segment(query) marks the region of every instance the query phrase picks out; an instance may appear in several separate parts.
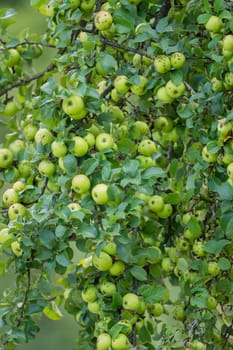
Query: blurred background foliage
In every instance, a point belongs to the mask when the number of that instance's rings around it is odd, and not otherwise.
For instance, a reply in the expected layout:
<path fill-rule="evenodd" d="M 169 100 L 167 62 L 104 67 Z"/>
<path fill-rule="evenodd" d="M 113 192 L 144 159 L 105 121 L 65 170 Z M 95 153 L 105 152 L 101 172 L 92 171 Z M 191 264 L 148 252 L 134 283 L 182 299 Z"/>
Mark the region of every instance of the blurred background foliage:
<path fill-rule="evenodd" d="M 40 321 L 40 332 L 34 341 L 33 339 L 29 344 L 20 346 L 18 350 L 39 350 L 44 349 L 57 350 L 72 349 L 75 344 L 75 340 L 77 336 L 78 328 L 76 323 L 72 317 L 63 311 L 64 317 L 59 321 L 51 321 L 45 318 Z M 0 8 L 14 8 L 17 12 L 14 18 L 15 22 L 9 29 L 9 34 L 13 36 L 28 28 L 33 33 L 43 34 L 46 28 L 46 19 L 37 11 L 30 6 L 30 0 L 0 0 Z M 35 66 L 37 70 L 42 69 L 47 65 L 53 54 L 52 50 L 48 49 L 44 51 L 42 56 L 38 58 Z M 1 281 L 0 284 L 0 298 L 4 289 L 14 287 L 13 270 L 6 276 L 0 276 Z M 0 143 L 4 143 L 4 136 L 7 131 L 1 124 L 0 129 Z M 0 119 L 4 120 L 4 116 Z"/>

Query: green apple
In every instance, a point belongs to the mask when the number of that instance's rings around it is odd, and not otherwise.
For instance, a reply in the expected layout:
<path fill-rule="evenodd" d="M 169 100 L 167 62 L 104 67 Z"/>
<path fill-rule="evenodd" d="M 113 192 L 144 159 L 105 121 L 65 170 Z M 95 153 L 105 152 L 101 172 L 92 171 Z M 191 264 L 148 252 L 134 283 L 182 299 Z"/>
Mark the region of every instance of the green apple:
<path fill-rule="evenodd" d="M 155 58 L 154 63 L 155 68 L 158 73 L 163 74 L 167 72 L 171 69 L 171 63 L 169 57 L 168 57 L 164 55 L 160 55 Z"/>
<path fill-rule="evenodd" d="M 105 184 L 98 184 L 94 186 L 91 193 L 92 195 L 93 200 L 98 204 L 104 205 L 102 204 L 107 204 L 109 200 L 107 190 L 108 190 L 108 186 Z"/>
<path fill-rule="evenodd" d="M 11 249 L 14 254 L 18 257 L 20 257 L 23 253 L 23 251 L 20 245 L 20 242 L 19 241 L 15 241 L 11 243 Z"/>
<path fill-rule="evenodd" d="M 218 17 L 213 15 L 213 16 L 210 17 L 206 23 L 205 26 L 206 29 L 211 32 L 216 33 L 220 31 L 223 25 L 223 24 L 222 20 Z"/>
<path fill-rule="evenodd" d="M 208 310 L 212 310 L 216 309 L 217 303 L 217 302 L 216 298 L 212 296 L 208 296 L 206 303 L 207 308 Z"/>
<path fill-rule="evenodd" d="M 97 29 L 101 31 L 109 29 L 111 27 L 113 20 L 112 16 L 109 12 L 105 11 L 102 10 L 102 11 L 97 12 L 94 19 L 94 24 Z"/>
<path fill-rule="evenodd" d="M 98 289 L 93 285 L 89 285 L 86 289 L 82 291 L 81 295 L 82 299 L 83 300 L 88 303 L 91 302 L 92 302 L 96 301 L 98 293 Z"/>
<path fill-rule="evenodd" d="M 40 6 L 39 9 L 40 13 L 45 16 L 50 17 L 52 17 L 54 13 L 54 9 L 52 5 L 50 4 L 44 4 Z"/>
<path fill-rule="evenodd" d="M 114 87 L 111 91 L 110 96 L 111 94 L 111 100 L 114 102 L 119 102 L 121 98 L 121 93 L 120 95 Z"/>
<path fill-rule="evenodd" d="M 3 112 L 4 116 L 10 117 L 15 115 L 19 110 L 19 109 L 15 101 L 13 100 L 11 101 L 10 101 L 6 104 Z"/>
<path fill-rule="evenodd" d="M 112 265 L 112 259 L 110 255 L 102 251 L 101 251 L 99 255 L 94 255 L 92 260 L 93 264 L 98 270 L 102 271 L 106 271 L 110 269 Z"/>
<path fill-rule="evenodd" d="M 213 92 L 218 92 L 223 90 L 223 84 L 221 80 L 218 80 L 215 76 L 212 80 L 211 78 L 212 88 Z"/>
<path fill-rule="evenodd" d="M 148 203 L 148 207 L 149 205 L 150 210 L 156 213 L 159 211 L 163 210 L 164 206 L 164 201 L 162 197 L 158 195 L 153 195 L 153 196 L 149 198 Z"/>
<path fill-rule="evenodd" d="M 84 138 L 79 136 L 74 136 L 72 140 L 74 143 L 73 147 L 71 151 L 75 154 L 76 157 L 82 157 L 87 154 L 88 150 L 88 144 Z"/>
<path fill-rule="evenodd" d="M 165 103 L 170 103 L 174 101 L 174 99 L 170 96 L 168 95 L 167 90 L 165 86 L 163 86 L 159 88 L 156 92 L 156 98 L 160 101 L 161 101 Z"/>
<path fill-rule="evenodd" d="M 96 3 L 96 0 L 82 0 L 81 3 L 80 7 L 81 9 L 81 10 L 85 11 L 89 11 L 93 9 Z"/>
<path fill-rule="evenodd" d="M 183 94 L 185 90 L 185 86 L 183 82 L 177 85 L 175 84 L 170 80 L 169 80 L 166 85 L 165 87 L 168 95 L 173 99 L 178 98 L 183 95 Z"/>
<path fill-rule="evenodd" d="M 89 191 L 90 187 L 90 182 L 89 178 L 85 175 L 84 174 L 80 174 L 73 177 L 72 181 L 72 185 L 71 186 L 74 191 L 79 194 L 87 193 Z"/>
<path fill-rule="evenodd" d="M 173 123 L 172 119 L 167 117 L 161 116 L 157 118 L 156 118 L 153 124 L 155 130 L 160 130 L 166 132 L 166 133 L 171 131 L 173 127 Z"/>
<path fill-rule="evenodd" d="M 51 145 L 51 149 L 52 153 L 55 157 L 61 158 L 59 157 L 64 157 L 67 153 L 67 147 L 63 141 L 53 141 Z"/>
<path fill-rule="evenodd" d="M 40 128 L 36 133 L 34 139 L 36 143 L 42 142 L 42 145 L 51 144 L 53 142 L 54 138 L 52 133 L 48 129 L 44 128 Z"/>
<path fill-rule="evenodd" d="M 116 286 L 113 282 L 107 281 L 105 281 L 100 284 L 100 289 L 101 293 L 105 295 L 106 296 L 112 296 L 116 291 Z"/>
<path fill-rule="evenodd" d="M 16 203 L 19 202 L 19 196 L 17 192 L 12 188 L 8 189 L 3 193 L 2 199 L 3 203 L 3 204 L 7 206 L 8 207 L 12 206 L 11 205 Z"/>
<path fill-rule="evenodd" d="M 97 135 L 95 144 L 98 151 L 101 151 L 108 148 L 113 148 L 114 142 L 112 135 L 107 133 L 99 133 L 101 134 Z"/>
<path fill-rule="evenodd" d="M 128 319 L 123 319 L 119 321 L 118 320 L 117 325 L 119 325 L 121 328 L 121 333 L 126 334 L 130 334 L 132 333 L 133 325 L 132 327 L 132 322 Z M 122 327 L 123 325 L 123 329 Z"/>
<path fill-rule="evenodd" d="M 4 228 L 0 230 L 0 244 L 4 244 L 7 241 L 12 238 L 12 235 L 8 232 L 10 231 L 9 228 Z"/>
<path fill-rule="evenodd" d="M 182 321 L 184 320 L 185 316 L 185 311 L 183 306 L 181 305 L 176 305 L 172 311 L 172 316 L 176 319 Z"/>
<path fill-rule="evenodd" d="M 6 57 L 4 61 L 5 65 L 9 67 L 13 67 L 15 66 L 19 63 L 20 59 L 20 55 L 18 51 L 17 50 L 12 48 L 13 49 L 9 49 L 6 53 Z"/>
<path fill-rule="evenodd" d="M 110 242 L 106 244 L 102 249 L 102 250 L 110 255 L 116 255 L 116 250 L 117 248 L 116 243 L 112 242 Z"/>
<path fill-rule="evenodd" d="M 233 72 L 228 72 L 225 74 L 225 78 L 224 79 L 226 84 L 230 86 L 231 87 L 233 87 Z"/>
<path fill-rule="evenodd" d="M 9 149 L 5 148 L 1 148 L 0 151 L 0 168 L 1 168 L 5 169 L 10 167 L 13 162 L 13 155 L 11 151 Z"/>
<path fill-rule="evenodd" d="M 157 211 L 157 214 L 159 218 L 165 219 L 171 216 L 173 212 L 173 209 L 171 204 L 170 203 L 166 203 L 161 211 Z"/>
<path fill-rule="evenodd" d="M 124 262 L 119 260 L 114 262 L 109 270 L 110 275 L 114 276 L 118 276 L 122 274 L 123 273 L 125 269 L 125 265 Z"/>
<path fill-rule="evenodd" d="M 183 53 L 179 52 L 176 52 L 171 55 L 170 60 L 171 64 L 174 69 L 178 69 L 182 68 L 183 64 L 184 66 L 185 61 L 185 57 Z"/>
<path fill-rule="evenodd" d="M 50 192 L 59 193 L 60 193 L 61 189 L 60 185 L 57 182 L 55 178 L 53 179 L 50 178 L 49 180 L 48 178 L 47 187 Z"/>
<path fill-rule="evenodd" d="M 15 140 L 14 141 L 10 143 L 9 148 L 11 152 L 12 150 L 13 155 L 17 156 L 17 155 L 20 151 L 25 150 L 25 144 L 23 140 L 17 139 Z"/>
<path fill-rule="evenodd" d="M 225 139 L 230 133 L 231 135 L 232 129 L 233 131 L 233 126 L 232 122 L 228 122 L 223 118 L 218 120 L 217 129 L 218 132 L 221 139 L 221 140 L 225 141 Z"/>
<path fill-rule="evenodd" d="M 231 34 L 227 35 L 223 38 L 223 49 L 229 51 L 233 54 L 233 35 Z"/>
<path fill-rule="evenodd" d="M 84 101 L 82 97 L 75 95 L 71 95 L 71 96 L 63 100 L 62 105 L 63 111 L 67 114 L 73 119 L 78 120 L 82 119 L 86 116 L 87 112 L 86 108 L 85 107 Z"/>
<path fill-rule="evenodd" d="M 98 350 L 109 350 L 111 346 L 112 340 L 111 336 L 107 333 L 102 333 L 97 337 L 96 348 Z"/>
<path fill-rule="evenodd" d="M 140 167 L 144 169 L 147 169 L 153 167 L 155 165 L 155 161 L 150 157 L 143 156 L 141 155 L 142 156 L 137 156 L 136 159 L 139 160 L 140 164 Z"/>
<path fill-rule="evenodd" d="M 146 156 L 152 156 L 157 150 L 157 148 L 155 142 L 149 139 L 143 139 L 138 146 L 138 152 L 143 155 Z"/>
<path fill-rule="evenodd" d="M 170 258 L 169 257 L 165 257 L 162 259 L 161 266 L 163 271 L 167 273 L 171 273 L 169 272 L 173 271 L 174 267 L 172 262 Z"/>
<path fill-rule="evenodd" d="M 142 121 L 137 121 L 132 125 L 132 129 L 134 136 L 135 134 L 135 138 L 141 138 L 141 137 L 146 135 L 149 131 L 149 127 L 147 123 Z"/>
<path fill-rule="evenodd" d="M 209 152 L 208 153 L 207 146 L 204 146 L 202 150 L 202 156 L 203 160 L 207 162 L 208 163 L 215 163 L 217 160 L 218 154 L 214 154 Z"/>
<path fill-rule="evenodd" d="M 128 293 L 123 296 L 122 305 L 125 310 L 136 311 L 137 311 L 139 307 L 140 301 L 139 297 L 136 294 L 132 293 Z"/>
<path fill-rule="evenodd" d="M 38 127 L 35 125 L 31 123 L 27 124 L 23 129 L 22 132 L 24 136 L 25 139 L 29 141 L 32 141 L 34 139 L 35 135 L 38 130 Z"/>
<path fill-rule="evenodd" d="M 136 5 L 139 5 L 137 4 L 141 3 L 142 0 L 129 0 L 129 3 Z"/>
<path fill-rule="evenodd" d="M 148 309 L 149 313 L 157 317 L 161 316 L 164 312 L 164 309 L 162 304 L 160 303 L 155 303 L 153 304 L 148 306 Z"/>
<path fill-rule="evenodd" d="M 139 297 L 139 306 L 137 310 L 137 313 L 140 314 L 144 314 L 147 308 L 147 305 L 143 297 Z"/>
<path fill-rule="evenodd" d="M 72 9 L 76 9 L 80 6 L 81 0 L 70 0 L 70 2 L 69 2 Z"/>
<path fill-rule="evenodd" d="M 97 314 L 100 312 L 100 304 L 99 306 L 98 302 L 94 301 L 96 302 L 88 302 L 87 306 L 88 310 L 92 313 Z"/>
<path fill-rule="evenodd" d="M 51 177 L 55 172 L 56 168 L 54 163 L 52 161 L 48 160 L 43 160 L 39 163 L 38 167 L 39 173 L 43 176 L 47 177 Z"/>
<path fill-rule="evenodd" d="M 117 93 L 122 94 L 126 93 L 129 89 L 129 84 L 127 76 L 123 75 L 120 75 L 116 77 L 114 81 L 114 88 L 116 89 Z"/>
<path fill-rule="evenodd" d="M 26 178 L 30 176 L 32 172 L 32 167 L 30 162 L 25 160 L 21 161 L 18 165 L 18 169 L 21 177 Z"/>
<path fill-rule="evenodd" d="M 119 333 L 112 341 L 112 350 L 125 350 L 129 349 L 129 341 L 126 335 L 122 333 Z"/>
<path fill-rule="evenodd" d="M 130 89 L 133 94 L 140 96 L 145 94 L 146 92 L 146 87 L 148 80 L 147 78 L 141 75 L 140 77 L 139 75 L 139 81 L 138 83 L 131 86 Z"/>
<path fill-rule="evenodd" d="M 20 181 L 18 181 L 13 184 L 13 188 L 16 192 L 20 192 L 24 190 L 26 187 L 25 182 L 18 180 Z"/>
<path fill-rule="evenodd" d="M 68 204 L 68 208 L 69 208 L 71 212 L 79 211 L 81 208 L 80 204 L 76 203 L 77 202 L 73 202 Z"/>
<path fill-rule="evenodd" d="M 124 121 L 125 117 L 124 112 L 117 106 L 112 105 L 112 106 L 109 107 L 109 112 L 113 117 L 114 118 L 114 122 L 120 122 Z"/>
<path fill-rule="evenodd" d="M 208 262 L 207 266 L 207 270 L 210 275 L 216 276 L 220 273 L 220 269 L 217 262 L 213 261 L 209 262 Z"/>
<path fill-rule="evenodd" d="M 228 163 L 227 169 L 227 173 L 229 178 L 232 179 L 233 179 L 233 162 L 229 164 Z"/>
<path fill-rule="evenodd" d="M 25 206 L 20 203 L 16 203 L 14 204 L 13 204 L 9 207 L 8 212 L 8 216 L 10 220 L 17 220 L 18 216 L 24 217 L 26 213 L 26 209 Z"/>
<path fill-rule="evenodd" d="M 206 350 L 206 345 L 200 341 L 196 339 L 197 340 L 192 341 L 191 346 L 191 350 Z"/>
<path fill-rule="evenodd" d="M 89 150 L 92 149 L 95 145 L 96 139 L 94 135 L 92 133 L 88 132 L 83 138 L 87 143 L 88 144 L 88 148 Z"/>
<path fill-rule="evenodd" d="M 201 241 L 195 241 L 193 244 L 192 249 L 193 253 L 199 257 L 203 257 L 205 254 L 205 244 Z"/>

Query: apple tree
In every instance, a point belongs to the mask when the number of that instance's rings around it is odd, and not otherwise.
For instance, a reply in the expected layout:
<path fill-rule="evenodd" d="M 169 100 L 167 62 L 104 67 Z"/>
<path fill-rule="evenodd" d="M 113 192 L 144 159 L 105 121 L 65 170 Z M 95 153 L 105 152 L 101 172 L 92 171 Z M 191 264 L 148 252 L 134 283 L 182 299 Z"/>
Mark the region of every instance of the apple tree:
<path fill-rule="evenodd" d="M 0 179 L 2 187 L 0 245 L 0 275 L 14 271 L 15 286 L 4 291 L 0 304 L 0 349 L 13 350 L 20 344 L 32 340 L 39 330 L 38 322 L 42 314 L 55 321 L 61 319 L 63 308 L 72 315 L 78 326 L 77 349 L 118 350 L 134 349 L 231 350 L 233 345 L 232 307 L 233 275 L 232 270 L 233 226 L 233 2 L 221 0 L 111 0 L 107 1 L 81 0 L 31 0 L 31 5 L 47 17 L 47 26 L 42 36 L 26 30 L 11 38 L 7 29 L 13 23 L 14 9 L 1 9 L 0 14 L 0 109 L 2 120 L 9 130 L 0 146 Z M 53 58 L 42 71 L 35 70 L 35 63 L 45 49 L 53 51 Z"/>

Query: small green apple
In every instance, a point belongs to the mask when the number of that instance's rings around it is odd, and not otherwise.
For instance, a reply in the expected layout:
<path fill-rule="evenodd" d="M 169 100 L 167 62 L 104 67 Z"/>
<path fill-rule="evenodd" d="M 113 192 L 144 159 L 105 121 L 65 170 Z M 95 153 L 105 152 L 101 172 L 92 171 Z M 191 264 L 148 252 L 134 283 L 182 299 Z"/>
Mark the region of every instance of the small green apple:
<path fill-rule="evenodd" d="M 12 238 L 12 235 L 8 232 L 10 231 L 9 228 L 4 228 L 0 230 L 0 244 L 4 244 L 7 241 Z"/>
<path fill-rule="evenodd" d="M 19 63 L 20 59 L 20 55 L 18 51 L 17 50 L 12 48 L 13 49 L 9 49 L 6 53 L 6 57 L 4 61 L 5 65 L 9 67 L 13 67 L 15 66 Z"/>
<path fill-rule="evenodd" d="M 231 34 L 227 35 L 223 38 L 223 49 L 228 51 L 232 52 L 233 55 L 233 35 Z"/>
<path fill-rule="evenodd" d="M 145 94 L 146 92 L 146 87 L 148 80 L 147 78 L 141 75 L 139 77 L 139 81 L 138 83 L 131 86 L 130 89 L 133 94 L 140 96 Z"/>
<path fill-rule="evenodd" d="M 8 189 L 3 193 L 2 199 L 3 203 L 3 204 L 7 206 L 8 207 L 12 206 L 11 205 L 19 202 L 19 196 L 17 192 L 12 188 Z"/>
<path fill-rule="evenodd" d="M 10 117 L 15 115 L 19 110 L 19 109 L 16 102 L 13 100 L 8 102 L 6 103 L 8 104 L 6 104 L 3 112 L 4 116 Z"/>
<path fill-rule="evenodd" d="M 206 23 L 205 26 L 206 29 L 211 32 L 216 33 L 220 31 L 223 25 L 223 24 L 222 20 L 218 17 L 213 15 L 213 16 L 210 17 Z"/>
<path fill-rule="evenodd" d="M 17 220 L 17 219 L 19 216 L 24 217 L 26 213 L 26 209 L 25 206 L 20 203 L 17 203 L 13 204 L 9 207 L 8 212 L 8 216 L 10 220 Z"/>
<path fill-rule="evenodd" d="M 84 174 L 80 174 L 73 177 L 72 181 L 72 185 L 71 186 L 74 191 L 79 194 L 87 193 L 89 191 L 90 187 L 90 182 L 89 178 L 85 175 Z"/>
<path fill-rule="evenodd" d="M 122 274 L 123 273 L 125 269 L 125 265 L 123 261 L 122 261 L 119 260 L 114 262 L 109 270 L 110 275 L 114 276 L 118 276 Z"/>
<path fill-rule="evenodd" d="M 119 94 L 123 94 L 127 92 L 129 89 L 129 84 L 127 76 L 123 75 L 120 75 L 116 77 L 114 81 L 114 87 Z"/>
<path fill-rule="evenodd" d="M 39 173 L 43 176 L 47 177 L 51 177 L 55 172 L 56 168 L 54 163 L 52 161 L 48 160 L 43 160 L 39 163 L 38 167 Z"/>
<path fill-rule="evenodd" d="M 92 133 L 88 132 L 83 138 L 87 143 L 88 144 L 88 148 L 89 150 L 92 149 L 95 145 L 96 139 L 94 135 Z"/>
<path fill-rule="evenodd" d="M 11 248 L 12 252 L 18 257 L 20 257 L 23 253 L 23 251 L 20 245 L 20 242 L 18 241 L 14 241 L 13 243 L 12 241 Z"/>
<path fill-rule="evenodd" d="M 138 152 L 144 156 L 152 156 L 157 150 L 157 149 L 156 145 L 154 141 L 149 139 L 143 139 L 138 146 Z"/>
<path fill-rule="evenodd" d="M 98 350 L 109 350 L 111 346 L 112 340 L 111 336 L 107 333 L 102 333 L 97 337 L 96 348 Z"/>
<path fill-rule="evenodd" d="M 208 153 L 207 146 L 204 146 L 202 150 L 202 156 L 203 160 L 207 162 L 208 163 L 215 163 L 217 160 L 218 154 L 214 154 L 209 152 Z"/>
<path fill-rule="evenodd" d="M 176 305 L 172 311 L 172 316 L 176 319 L 181 321 L 184 320 L 185 316 L 185 311 L 183 306 L 181 305 Z"/>
<path fill-rule="evenodd" d="M 227 173 L 229 178 L 233 180 L 233 162 L 229 164 L 228 163 L 227 169 Z"/>
<path fill-rule="evenodd" d="M 96 302 L 88 302 L 87 306 L 88 310 L 92 313 L 97 314 L 100 312 L 100 304 L 99 306 L 98 302 L 94 301 Z"/>
<path fill-rule="evenodd" d="M 84 156 L 88 151 L 88 144 L 84 138 L 79 136 L 74 136 L 72 140 L 74 143 L 73 147 L 71 151 L 75 154 L 75 156 L 79 158 Z"/>
<path fill-rule="evenodd" d="M 10 149 L 5 148 L 1 148 L 0 151 L 0 168 L 6 169 L 6 168 L 10 167 L 13 162 L 13 154 Z"/>
<path fill-rule="evenodd" d="M 18 165 L 18 169 L 21 177 L 26 178 L 30 176 L 32 172 L 32 167 L 30 162 L 25 160 L 21 161 Z"/>
<path fill-rule="evenodd" d="M 68 204 L 68 208 L 69 208 L 71 212 L 79 211 L 81 208 L 80 204 L 76 203 L 77 202 L 73 202 Z"/>
<path fill-rule="evenodd" d="M 89 11 L 93 9 L 96 3 L 96 0 L 82 0 L 80 6 L 81 10 L 89 12 L 87 11 Z"/>
<path fill-rule="evenodd" d="M 169 272 L 173 271 L 174 267 L 172 262 L 170 258 L 169 257 L 165 257 L 162 259 L 161 266 L 163 271 L 167 273 L 171 273 Z"/>
<path fill-rule="evenodd" d="M 96 138 L 95 144 L 98 151 L 101 151 L 108 148 L 113 148 L 114 142 L 112 135 L 107 133 L 100 133 Z"/>
<path fill-rule="evenodd" d="M 51 144 L 53 142 L 54 138 L 52 133 L 48 129 L 44 128 L 40 128 L 36 133 L 34 139 L 36 143 L 42 142 L 42 145 Z"/>
<path fill-rule="evenodd" d="M 125 350 L 129 349 L 129 341 L 126 335 L 122 333 L 120 333 L 113 339 L 112 340 L 112 350 Z"/>
<path fill-rule="evenodd" d="M 63 141 L 56 141 L 56 140 L 52 142 L 51 147 L 52 154 L 56 157 L 61 158 L 59 157 L 64 157 L 67 153 L 67 147 Z"/>
<path fill-rule="evenodd" d="M 98 292 L 98 289 L 93 285 L 89 285 L 86 289 L 82 291 L 81 295 L 82 299 L 83 300 L 88 303 L 91 302 L 92 302 L 96 301 Z"/>
<path fill-rule="evenodd" d="M 216 298 L 212 296 L 208 296 L 206 303 L 207 308 L 208 310 L 212 310 L 216 309 L 217 303 L 217 302 Z"/>
<path fill-rule="evenodd" d="M 206 345 L 202 342 L 196 339 L 196 340 L 193 341 L 191 345 L 191 350 L 206 350 Z"/>
<path fill-rule="evenodd" d="M 166 85 L 165 87 L 168 95 L 172 98 L 174 99 L 178 98 L 183 95 L 183 94 L 185 90 L 185 86 L 183 82 L 177 85 L 175 84 L 170 80 L 169 80 Z"/>
<path fill-rule="evenodd" d="M 107 204 L 109 200 L 107 190 L 108 190 L 108 186 L 105 184 L 98 184 L 94 186 L 92 190 L 92 197 L 94 201 L 98 204 L 104 205 L 102 204 Z"/>
<path fill-rule="evenodd" d="M 164 312 L 164 309 L 162 304 L 160 303 L 154 303 L 156 304 L 149 305 L 148 308 L 149 313 L 157 317 L 161 316 Z"/>
<path fill-rule="evenodd" d="M 100 284 L 100 289 L 101 293 L 105 295 L 106 296 L 112 296 L 116 291 L 116 286 L 113 282 L 107 281 L 105 281 Z"/>
<path fill-rule="evenodd" d="M 176 52 L 171 55 L 170 60 L 171 64 L 174 69 L 178 69 L 182 68 L 183 64 L 184 66 L 185 61 L 185 57 L 183 53 L 179 52 Z"/>
<path fill-rule="evenodd" d="M 93 264 L 98 270 L 102 271 L 106 271 L 110 269 L 112 265 L 112 259 L 110 255 L 102 251 L 101 251 L 99 255 L 97 255 L 95 254 L 92 259 Z"/>
<path fill-rule="evenodd" d="M 157 211 L 157 214 L 159 218 L 165 219 L 171 216 L 173 212 L 173 209 L 171 204 L 170 203 L 166 203 L 161 211 Z"/>
<path fill-rule="evenodd" d="M 149 209 L 154 212 L 157 213 L 159 211 L 163 210 L 164 206 L 164 201 L 162 197 L 158 195 L 153 195 L 153 196 L 149 198 L 148 203 Z"/>
<path fill-rule="evenodd" d="M 199 257 L 203 257 L 205 254 L 205 244 L 201 241 L 195 241 L 193 244 L 192 249 L 193 253 Z"/>
<path fill-rule="evenodd" d="M 164 102 L 165 103 L 170 103 L 174 101 L 174 99 L 170 96 L 168 94 L 167 90 L 165 86 L 163 86 L 159 88 L 156 92 L 156 98 L 160 101 Z"/>
<path fill-rule="evenodd" d="M 155 130 L 159 130 L 163 131 L 167 133 L 171 131 L 173 127 L 173 123 L 172 119 L 168 117 L 161 116 L 157 118 L 156 119 L 153 124 L 155 129 Z"/>
<path fill-rule="evenodd" d="M 136 294 L 132 293 L 128 293 L 123 296 L 122 305 L 125 310 L 136 311 L 137 311 L 139 307 L 140 301 L 139 297 Z"/>
<path fill-rule="evenodd" d="M 23 129 L 22 132 L 24 136 L 25 139 L 29 141 L 32 141 L 34 139 L 35 135 L 38 130 L 38 127 L 35 125 L 31 123 L 27 124 Z"/>
<path fill-rule="evenodd" d="M 155 68 L 158 73 L 163 74 L 167 72 L 171 69 L 171 63 L 169 57 L 168 57 L 164 55 L 160 55 L 155 58 L 154 63 Z"/>
<path fill-rule="evenodd" d="M 71 95 L 71 96 L 63 100 L 62 105 L 63 111 L 67 114 L 73 119 L 78 120 L 82 119 L 86 116 L 87 112 L 86 108 L 85 107 L 84 101 L 82 97 L 75 95 Z"/>
<path fill-rule="evenodd" d="M 112 15 L 108 12 L 103 10 L 96 13 L 94 20 L 94 24 L 97 29 L 101 31 L 109 29 L 111 27 L 113 19 L 112 20 Z"/>
<path fill-rule="evenodd" d="M 220 269 L 218 263 L 214 261 L 210 261 L 212 262 L 208 262 L 207 266 L 207 270 L 210 275 L 216 276 L 220 273 Z"/>
<path fill-rule="evenodd" d="M 116 243 L 112 242 L 108 242 L 102 249 L 102 250 L 110 255 L 114 255 L 116 254 L 116 250 L 117 248 Z"/>

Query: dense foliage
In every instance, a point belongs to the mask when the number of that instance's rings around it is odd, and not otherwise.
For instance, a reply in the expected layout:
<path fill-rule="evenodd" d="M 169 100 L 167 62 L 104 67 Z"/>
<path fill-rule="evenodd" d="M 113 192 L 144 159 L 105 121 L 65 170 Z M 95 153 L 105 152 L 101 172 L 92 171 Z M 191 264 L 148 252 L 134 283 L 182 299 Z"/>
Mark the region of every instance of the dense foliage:
<path fill-rule="evenodd" d="M 2 197 L 0 243 L 0 275 L 5 275 L 12 267 L 15 272 L 15 289 L 6 289 L 0 302 L 0 349 L 10 350 L 32 339 L 39 330 L 38 321 L 42 313 L 52 320 L 58 320 L 62 317 L 61 306 L 65 307 L 81 327 L 77 341 L 77 349 L 118 350 L 132 349 L 229 350 L 233 347 L 232 306 L 233 276 L 232 272 L 233 224 L 232 206 L 233 194 L 233 5 L 232 1 L 180 0 L 111 0 L 107 1 L 81 0 L 55 0 L 48 3 L 43 0 L 31 0 L 32 5 L 48 18 L 46 32 L 41 36 L 25 31 L 13 38 L 8 35 L 8 27 L 12 24 L 13 9 L 1 9 L 0 14 L 0 39 L 1 57 L 0 80 L 0 110 L 4 120 L 10 130 L 0 148 L 0 182 L 5 186 Z M 34 61 L 43 54 L 44 47 L 55 51 L 52 61 L 40 72 L 35 72 Z M 83 258 L 77 263 L 77 255 L 83 254 Z"/>

